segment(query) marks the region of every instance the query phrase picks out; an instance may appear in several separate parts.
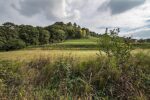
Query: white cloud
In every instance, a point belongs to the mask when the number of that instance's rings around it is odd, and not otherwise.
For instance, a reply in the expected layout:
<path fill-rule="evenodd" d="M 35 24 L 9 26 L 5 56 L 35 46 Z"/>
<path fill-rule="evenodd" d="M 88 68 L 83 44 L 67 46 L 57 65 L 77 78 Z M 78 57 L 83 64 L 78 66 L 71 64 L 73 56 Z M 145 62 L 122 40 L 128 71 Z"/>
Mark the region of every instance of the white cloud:
<path fill-rule="evenodd" d="M 0 0 L 0 23 L 7 22 L 5 21 L 10 21 L 18 24 L 22 24 L 43 25 L 47 25 L 51 24 L 56 21 L 60 21 L 69 22 L 69 21 L 73 22 L 77 22 L 79 25 L 90 28 L 92 30 L 100 33 L 104 32 L 104 27 L 119 27 L 124 31 L 120 34 L 122 35 L 126 35 L 128 31 L 129 33 L 134 31 L 136 35 L 137 30 L 133 31 L 132 29 L 145 26 L 150 23 L 150 22 L 146 21 L 150 19 L 150 0 L 146 0 L 145 4 L 140 0 L 139 1 L 135 0 L 136 1 L 133 0 L 131 5 L 126 8 L 122 9 L 120 13 L 120 11 L 119 8 L 122 2 L 115 0 Z M 131 1 L 131 0 L 128 0 L 124 2 L 128 5 Z M 113 5 L 117 5 L 117 7 L 113 8 Z M 119 12 L 119 13 L 115 14 L 112 13 L 115 12 Z M 141 28 L 140 30 L 145 30 L 145 28 Z"/>

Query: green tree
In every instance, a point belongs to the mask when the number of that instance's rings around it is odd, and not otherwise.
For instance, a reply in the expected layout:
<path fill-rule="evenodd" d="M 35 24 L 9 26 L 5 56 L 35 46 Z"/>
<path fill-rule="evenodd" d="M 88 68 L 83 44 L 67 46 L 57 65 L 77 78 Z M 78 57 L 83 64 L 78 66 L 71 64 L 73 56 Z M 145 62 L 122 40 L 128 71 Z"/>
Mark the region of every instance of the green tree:
<path fill-rule="evenodd" d="M 48 44 L 49 43 L 50 35 L 49 31 L 46 30 L 40 27 L 38 27 L 39 33 L 39 42 L 41 45 L 44 44 Z"/>
<path fill-rule="evenodd" d="M 68 25 L 66 26 L 72 26 L 72 23 L 70 22 L 66 24 Z"/>
<path fill-rule="evenodd" d="M 39 33 L 38 29 L 32 26 L 28 25 L 21 25 L 19 28 L 19 35 L 22 40 L 28 45 L 38 45 L 39 43 Z"/>
<path fill-rule="evenodd" d="M 6 45 L 3 45 L 3 49 L 7 51 L 12 50 L 21 49 L 25 47 L 26 47 L 26 46 L 25 42 L 19 39 L 13 39 L 8 41 L 4 44 Z"/>
<path fill-rule="evenodd" d="M 81 32 L 81 37 L 84 38 L 87 36 L 87 31 L 84 29 L 82 29 Z"/>
<path fill-rule="evenodd" d="M 18 33 L 14 26 L 15 25 L 12 25 L 8 23 L 6 24 L 6 23 L 2 25 L 4 26 L 0 26 L 0 50 L 5 50 L 4 46 L 8 43 L 8 41 L 15 39 L 19 39 Z"/>
<path fill-rule="evenodd" d="M 63 41 L 66 37 L 65 32 L 64 31 L 59 29 L 60 30 L 56 29 L 52 29 L 51 32 L 51 38 L 50 38 L 52 42 L 58 42 Z"/>
<path fill-rule="evenodd" d="M 14 29 L 16 26 L 15 24 L 10 22 L 5 22 L 7 23 L 3 23 L 3 27 L 4 25 L 5 27 Z"/>
<path fill-rule="evenodd" d="M 75 26 L 73 27 L 77 27 L 77 24 L 76 23 L 72 24 Z"/>
<path fill-rule="evenodd" d="M 4 26 L 0 26 L 0 37 L 4 39 L 2 40 L 5 41 L 6 39 L 6 41 L 14 38 L 18 38 L 18 32 L 14 29 L 13 29 L 10 27 Z"/>

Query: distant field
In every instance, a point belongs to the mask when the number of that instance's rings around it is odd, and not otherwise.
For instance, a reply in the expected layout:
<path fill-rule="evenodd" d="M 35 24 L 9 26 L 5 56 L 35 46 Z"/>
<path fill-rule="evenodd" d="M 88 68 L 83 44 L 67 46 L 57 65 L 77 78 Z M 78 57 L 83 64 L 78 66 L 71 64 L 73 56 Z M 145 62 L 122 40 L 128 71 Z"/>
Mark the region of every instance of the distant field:
<path fill-rule="evenodd" d="M 90 37 L 87 39 L 78 39 L 66 40 L 64 43 L 66 44 L 75 43 L 79 44 L 77 43 L 84 43 L 87 44 L 85 43 L 89 44 L 92 43 L 90 44 L 94 44 L 97 43 L 98 39 L 99 38 L 94 37 Z"/>
<path fill-rule="evenodd" d="M 99 39 L 94 37 L 90 37 L 87 39 L 77 39 L 67 40 L 61 43 L 56 43 L 48 45 L 36 46 L 32 47 L 34 46 L 26 48 L 29 49 L 36 49 L 34 48 L 38 49 L 53 50 L 61 50 L 59 49 L 67 50 L 71 50 L 69 49 L 74 50 L 97 50 L 98 48 L 98 44 L 97 46 L 98 40 Z"/>
<path fill-rule="evenodd" d="M 98 42 L 99 38 L 94 37 L 90 37 L 86 39 L 76 39 L 66 40 L 60 43 L 55 43 L 47 45 L 43 45 L 39 46 L 40 45 L 36 46 L 31 46 L 27 48 L 25 48 L 31 50 L 31 49 L 35 50 L 33 49 L 48 50 L 98 50 Z M 140 49 L 138 48 L 143 49 L 150 49 L 150 43 L 135 43 L 137 44 L 133 44 L 133 48 L 136 49 Z"/>

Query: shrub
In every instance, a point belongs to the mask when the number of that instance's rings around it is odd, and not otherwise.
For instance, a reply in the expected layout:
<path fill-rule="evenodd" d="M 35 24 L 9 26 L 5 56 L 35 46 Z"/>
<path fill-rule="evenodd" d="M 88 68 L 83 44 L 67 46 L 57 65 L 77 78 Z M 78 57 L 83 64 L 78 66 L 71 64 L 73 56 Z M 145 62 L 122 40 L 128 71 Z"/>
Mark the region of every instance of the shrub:
<path fill-rule="evenodd" d="M 147 94 L 143 92 L 144 87 L 148 87 L 143 84 L 149 80 L 148 77 L 145 72 L 141 72 L 145 70 L 140 69 L 144 66 L 139 66 L 139 68 L 137 64 L 135 64 L 135 58 L 130 54 L 131 50 L 130 40 L 126 41 L 118 36 L 119 29 L 113 29 L 115 30 L 111 30 L 109 34 L 106 32 L 101 38 L 99 43 L 100 49 L 101 50 L 105 52 L 108 60 L 107 61 L 106 68 L 103 69 L 100 75 L 103 80 L 106 80 L 104 89 L 102 92 L 100 88 L 100 93 L 107 94 L 108 98 L 120 99 L 122 100 L 127 99 L 140 99 L 138 98 L 145 99 L 146 97 L 148 98 Z M 118 79 L 113 79 L 115 73 L 118 77 L 116 78 Z M 145 77 L 143 82 L 143 75 L 147 77 L 146 79 Z M 142 61 L 137 60 L 140 62 Z M 137 57 L 138 59 L 140 58 L 138 57 Z M 143 65 L 146 66 L 146 64 Z M 107 75 L 104 74 L 107 73 Z M 141 87 L 139 86 L 140 84 L 141 86 Z M 146 69 L 148 69 L 147 67 Z M 117 74 L 118 72 L 118 76 Z"/>

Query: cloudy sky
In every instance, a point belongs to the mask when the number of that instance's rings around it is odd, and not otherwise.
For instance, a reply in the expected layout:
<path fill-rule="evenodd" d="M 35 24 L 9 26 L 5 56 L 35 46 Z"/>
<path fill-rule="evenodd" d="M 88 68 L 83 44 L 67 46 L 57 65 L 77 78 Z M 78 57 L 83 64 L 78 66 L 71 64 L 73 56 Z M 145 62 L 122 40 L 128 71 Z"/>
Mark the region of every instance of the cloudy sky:
<path fill-rule="evenodd" d="M 17 24 L 25 24 L 38 25 L 43 26 L 52 24 L 57 21 L 71 22 L 75 22 L 83 27 L 86 27 L 91 29 L 89 30 L 95 31 L 99 33 L 103 33 L 106 27 L 111 28 L 117 27 L 121 28 L 122 33 L 121 31 L 120 35 L 125 36 L 131 36 L 135 38 L 150 38 L 150 0 L 0 0 L 0 24 L 1 24 L 8 21 L 13 22 Z"/>

